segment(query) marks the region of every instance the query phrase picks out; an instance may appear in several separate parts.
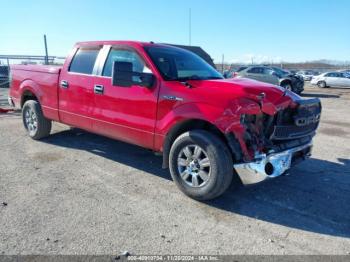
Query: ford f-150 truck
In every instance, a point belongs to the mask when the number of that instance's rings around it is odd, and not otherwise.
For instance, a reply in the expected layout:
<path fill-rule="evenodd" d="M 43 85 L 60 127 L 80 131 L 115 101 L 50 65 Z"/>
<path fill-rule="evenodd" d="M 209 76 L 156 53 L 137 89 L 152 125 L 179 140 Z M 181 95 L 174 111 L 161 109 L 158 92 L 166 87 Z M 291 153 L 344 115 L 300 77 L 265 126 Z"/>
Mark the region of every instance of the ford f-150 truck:
<path fill-rule="evenodd" d="M 11 84 L 9 104 L 22 109 L 23 125 L 32 139 L 42 139 L 50 134 L 52 120 L 116 139 L 135 144 L 162 154 L 164 168 L 169 168 L 172 177 L 178 187 L 187 195 L 198 200 L 206 200 L 218 197 L 228 188 L 234 175 L 238 175 L 245 184 L 256 182 L 286 174 L 295 163 L 310 156 L 313 137 L 320 121 L 321 105 L 318 99 L 303 100 L 297 95 L 280 87 L 244 78 L 226 80 L 212 67 L 194 53 L 174 46 L 128 41 L 100 41 L 77 43 L 62 67 L 33 65 L 16 65 L 11 68 Z"/>

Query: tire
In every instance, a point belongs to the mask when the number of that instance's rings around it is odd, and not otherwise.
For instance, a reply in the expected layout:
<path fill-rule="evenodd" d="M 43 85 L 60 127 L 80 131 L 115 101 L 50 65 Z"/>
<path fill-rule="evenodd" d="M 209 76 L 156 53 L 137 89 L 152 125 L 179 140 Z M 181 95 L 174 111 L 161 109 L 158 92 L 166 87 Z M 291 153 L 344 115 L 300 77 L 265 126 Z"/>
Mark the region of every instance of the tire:
<path fill-rule="evenodd" d="M 291 89 L 293 89 L 291 83 L 287 82 L 284 83 L 283 82 L 281 86 L 286 89 L 290 91 L 294 91 Z"/>
<path fill-rule="evenodd" d="M 32 100 L 26 101 L 22 109 L 22 118 L 24 126 L 27 131 L 28 134 L 32 139 L 37 140 L 41 139 L 50 135 L 51 128 L 52 124 L 51 121 L 45 118 L 42 112 L 40 104 L 36 101 Z"/>
<path fill-rule="evenodd" d="M 325 81 L 319 81 L 317 84 L 318 87 L 321 88 L 326 88 L 327 86 Z"/>
<path fill-rule="evenodd" d="M 201 201 L 214 199 L 223 194 L 230 186 L 234 173 L 232 156 L 227 146 L 216 136 L 209 132 L 202 130 L 193 130 L 180 135 L 173 143 L 170 151 L 169 160 L 170 173 L 175 183 L 182 192 L 192 198 Z M 193 158 L 187 156 L 190 150 Z M 197 172 L 197 176 L 192 174 Z M 190 163 L 189 159 L 194 161 Z M 195 156 L 197 152 L 198 157 Z M 200 155 L 198 152 L 201 150 Z M 195 180 L 193 177 L 197 177 Z M 209 162 L 209 167 L 207 166 Z"/>

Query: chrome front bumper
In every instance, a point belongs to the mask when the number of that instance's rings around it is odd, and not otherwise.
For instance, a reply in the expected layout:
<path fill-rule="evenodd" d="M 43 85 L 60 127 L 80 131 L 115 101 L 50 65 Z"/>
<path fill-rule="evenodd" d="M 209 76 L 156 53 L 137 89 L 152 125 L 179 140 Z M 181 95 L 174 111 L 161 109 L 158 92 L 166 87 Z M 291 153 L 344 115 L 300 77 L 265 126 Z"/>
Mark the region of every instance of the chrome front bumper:
<path fill-rule="evenodd" d="M 257 156 L 255 161 L 247 163 L 235 164 L 234 167 L 240 178 L 243 184 L 254 184 L 270 178 L 274 178 L 287 173 L 296 158 L 300 158 L 304 159 L 311 156 L 312 143 L 308 143 L 308 144 L 289 149 L 281 152 L 268 154 L 269 155 L 264 154 Z"/>

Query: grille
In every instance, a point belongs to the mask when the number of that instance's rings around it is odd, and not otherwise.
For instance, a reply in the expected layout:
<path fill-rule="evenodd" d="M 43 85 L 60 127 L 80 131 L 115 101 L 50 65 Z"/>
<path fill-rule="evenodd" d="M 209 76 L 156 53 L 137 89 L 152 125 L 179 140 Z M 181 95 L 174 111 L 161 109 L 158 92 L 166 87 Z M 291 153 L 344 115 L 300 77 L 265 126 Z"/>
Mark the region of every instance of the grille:
<path fill-rule="evenodd" d="M 320 103 L 318 99 L 311 99 L 309 100 L 304 100 L 300 101 L 298 108 L 292 110 L 290 109 L 286 109 L 280 112 L 279 113 L 274 127 L 271 135 L 271 139 L 276 140 L 280 140 L 295 139 L 310 135 L 315 132 L 318 126 L 319 122 L 314 122 L 317 117 L 321 113 L 321 107 Z M 311 118 L 311 121 L 307 125 L 299 126 L 295 123 L 302 118 L 307 123 Z"/>
<path fill-rule="evenodd" d="M 275 140 L 295 139 L 298 138 L 309 135 L 315 131 L 317 129 L 318 123 L 314 123 L 307 126 L 298 126 L 294 125 L 284 126 L 275 126 L 274 129 L 273 133 L 271 138 Z"/>

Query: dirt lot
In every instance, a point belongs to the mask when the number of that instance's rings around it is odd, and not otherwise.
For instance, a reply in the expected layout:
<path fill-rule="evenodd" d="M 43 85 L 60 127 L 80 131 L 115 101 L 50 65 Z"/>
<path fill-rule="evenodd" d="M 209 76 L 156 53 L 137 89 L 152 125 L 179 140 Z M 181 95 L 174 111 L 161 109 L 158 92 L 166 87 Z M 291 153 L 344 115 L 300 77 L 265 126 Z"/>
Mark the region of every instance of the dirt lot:
<path fill-rule="evenodd" d="M 173 184 L 167 171 L 161 169 L 161 158 L 143 149 L 95 135 L 71 129 L 56 123 L 52 136 L 38 143 L 25 136 L 19 113 L 0 114 L 0 254 L 115 254 L 126 250 L 133 254 L 350 254 L 350 89 L 329 89 L 307 88 L 304 97 L 320 97 L 323 104 L 322 123 L 315 139 L 313 157 L 293 169 L 290 176 L 285 176 L 256 186 L 232 188 L 220 199 L 205 203 L 199 203 L 184 196 Z M 6 89 L 1 89 L 1 104 L 5 98 Z"/>

